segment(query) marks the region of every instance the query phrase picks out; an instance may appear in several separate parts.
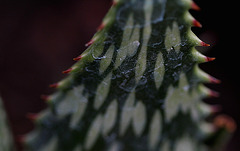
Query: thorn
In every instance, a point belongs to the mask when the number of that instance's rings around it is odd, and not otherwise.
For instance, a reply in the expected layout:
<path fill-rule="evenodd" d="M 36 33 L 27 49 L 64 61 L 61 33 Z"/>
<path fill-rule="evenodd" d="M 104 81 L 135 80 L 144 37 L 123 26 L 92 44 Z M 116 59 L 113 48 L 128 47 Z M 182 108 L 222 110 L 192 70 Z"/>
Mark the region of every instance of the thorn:
<path fill-rule="evenodd" d="M 211 57 L 206 57 L 205 60 L 207 62 L 213 61 L 217 58 Z"/>
<path fill-rule="evenodd" d="M 113 0 L 112 2 L 112 6 L 116 6 L 118 2 L 116 1 L 118 0 Z"/>
<path fill-rule="evenodd" d="M 211 83 L 220 84 L 221 82 L 222 81 L 211 76 L 209 76 L 210 82 Z"/>
<path fill-rule="evenodd" d="M 219 105 L 212 105 L 210 106 L 211 112 L 212 114 L 221 112 L 222 111 L 222 107 Z"/>
<path fill-rule="evenodd" d="M 87 47 L 93 44 L 94 42 L 94 40 L 92 39 L 87 43 L 84 45 Z"/>
<path fill-rule="evenodd" d="M 102 22 L 97 29 L 97 31 L 98 31 L 102 30 L 105 26 L 104 22 L 103 24 Z"/>
<path fill-rule="evenodd" d="M 209 97 L 213 97 L 216 98 L 220 96 L 221 95 L 217 92 L 212 90 L 209 90 Z"/>
<path fill-rule="evenodd" d="M 60 85 L 58 83 L 55 83 L 48 86 L 51 88 L 56 88 Z"/>
<path fill-rule="evenodd" d="M 82 56 L 81 55 L 75 58 L 73 58 L 74 61 L 78 61 L 81 60 Z"/>
<path fill-rule="evenodd" d="M 70 68 L 64 71 L 62 71 L 63 74 L 67 74 L 71 72 L 71 71 L 74 69 Z"/>
<path fill-rule="evenodd" d="M 211 45 L 204 42 L 202 40 L 200 44 L 202 46 L 209 46 Z"/>
<path fill-rule="evenodd" d="M 50 96 L 46 95 L 41 95 L 41 99 L 47 102 L 48 101 L 50 100 Z"/>
<path fill-rule="evenodd" d="M 38 115 L 39 114 L 31 113 L 27 113 L 26 118 L 27 118 L 32 121 L 35 121 L 37 119 Z"/>
<path fill-rule="evenodd" d="M 199 52 L 195 50 L 193 51 L 192 52 L 194 58 L 195 56 L 195 60 L 199 63 L 203 63 L 211 61 L 212 58 L 207 57 Z"/>
<path fill-rule="evenodd" d="M 191 5 L 191 9 L 195 10 L 196 11 L 200 11 L 201 9 L 196 3 L 192 1 Z"/>
<path fill-rule="evenodd" d="M 203 26 L 199 23 L 201 22 L 198 22 L 195 18 L 192 23 L 194 27 L 197 27 L 201 28 Z"/>
<path fill-rule="evenodd" d="M 236 124 L 234 120 L 230 117 L 226 115 L 221 115 L 217 116 L 214 120 L 214 122 L 213 122 L 216 127 L 221 128 L 225 128 L 230 132 L 234 132 L 236 129 Z"/>

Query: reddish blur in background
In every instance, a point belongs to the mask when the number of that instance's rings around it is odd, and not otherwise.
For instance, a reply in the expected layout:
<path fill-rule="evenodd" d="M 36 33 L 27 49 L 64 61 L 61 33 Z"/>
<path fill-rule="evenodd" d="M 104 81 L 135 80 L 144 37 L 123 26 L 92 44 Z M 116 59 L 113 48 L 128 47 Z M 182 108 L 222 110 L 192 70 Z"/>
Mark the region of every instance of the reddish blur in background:
<path fill-rule="evenodd" d="M 102 19 L 111 5 L 111 0 L 13 0 L 0 0 L 0 93 L 3 99 L 8 115 L 10 124 L 19 150 L 21 150 L 20 143 L 17 142 L 17 137 L 26 133 L 33 129 L 33 123 L 25 117 L 27 113 L 37 113 L 46 107 L 46 103 L 39 98 L 43 94 L 51 94 L 54 90 L 48 87 L 48 85 L 57 82 L 65 76 L 60 72 L 67 69 L 74 63 L 73 58 L 79 55 L 86 49 L 84 44 L 88 42 L 96 31 L 96 29 L 100 24 Z M 211 0 L 197 0 L 195 1 L 201 8 L 200 12 L 190 11 L 193 15 L 204 27 L 200 29 L 193 27 L 193 31 L 204 41 L 211 44 L 211 47 L 203 49 L 208 51 L 205 54 L 211 57 L 216 57 L 216 61 L 200 65 L 204 70 L 215 77 L 221 79 L 222 83 L 218 85 L 207 85 L 221 94 L 219 98 L 205 100 L 212 104 L 221 104 L 222 108 L 221 112 L 230 116 L 240 125 L 240 95 L 238 87 L 239 83 L 238 73 L 237 42 L 237 22 L 234 24 L 234 14 L 237 14 L 233 8 L 234 4 L 223 1 Z M 240 131 L 238 127 L 225 151 L 240 151 Z"/>

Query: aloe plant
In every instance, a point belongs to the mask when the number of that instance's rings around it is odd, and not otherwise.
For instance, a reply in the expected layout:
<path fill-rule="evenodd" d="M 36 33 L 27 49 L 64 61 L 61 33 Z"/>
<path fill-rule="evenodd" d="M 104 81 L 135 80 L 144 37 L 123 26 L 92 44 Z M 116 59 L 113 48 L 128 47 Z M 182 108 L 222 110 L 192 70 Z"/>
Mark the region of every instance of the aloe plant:
<path fill-rule="evenodd" d="M 99 27 L 97 32 L 86 46 L 89 47 L 81 55 L 75 58 L 76 63 L 63 73 L 69 74 L 64 80 L 50 86 L 57 89 L 56 93 L 42 97 L 48 102 L 49 107 L 38 115 L 31 114 L 27 116 L 36 122 L 36 129 L 24 138 L 25 150 L 30 151 L 124 151 L 205 151 L 218 149 L 217 144 L 224 137 L 235 128 L 231 121 L 225 117 L 220 117 L 214 124 L 221 128 L 215 131 L 213 125 L 205 121 L 206 117 L 213 112 L 213 108 L 202 102 L 202 97 L 217 96 L 217 93 L 205 87 L 203 83 L 207 82 L 214 83 L 221 82 L 199 69 L 198 64 L 214 60 L 214 58 L 206 57 L 196 50 L 195 46 L 209 46 L 198 38 L 191 30 L 192 26 L 201 27 L 200 23 L 191 16 L 189 9 L 199 10 L 198 6 L 191 0 L 114 0 L 111 8 Z"/>
<path fill-rule="evenodd" d="M 3 105 L 2 99 L 0 97 L 0 150 L 3 151 L 14 151 L 15 149 L 13 143 L 13 139 L 10 131 L 9 126 L 5 112 Z"/>

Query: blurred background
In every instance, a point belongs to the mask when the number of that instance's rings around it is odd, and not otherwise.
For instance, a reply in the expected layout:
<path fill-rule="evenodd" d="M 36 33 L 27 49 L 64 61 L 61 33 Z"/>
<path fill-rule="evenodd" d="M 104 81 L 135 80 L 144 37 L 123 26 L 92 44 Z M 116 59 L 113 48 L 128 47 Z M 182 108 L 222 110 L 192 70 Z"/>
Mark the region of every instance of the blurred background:
<path fill-rule="evenodd" d="M 44 94 L 51 94 L 54 90 L 49 88 L 49 84 L 57 82 L 65 76 L 61 72 L 69 68 L 74 62 L 72 58 L 76 57 L 86 49 L 85 45 L 91 38 L 100 24 L 102 19 L 111 5 L 112 0 L 0 0 L 0 95 L 2 96 L 10 121 L 11 128 L 15 137 L 15 141 L 21 151 L 21 147 L 17 140 L 17 136 L 25 134 L 33 129 L 33 123 L 25 117 L 27 113 L 37 113 L 46 107 L 46 103 L 39 97 Z M 215 98 L 204 100 L 212 104 L 220 104 L 222 109 L 221 112 L 230 116 L 240 125 L 240 113 L 239 72 L 238 46 L 239 42 L 237 9 L 233 7 L 239 5 L 232 2 L 228 2 L 215 0 L 194 0 L 201 8 L 201 12 L 191 11 L 192 15 L 203 25 L 203 28 L 193 28 L 193 30 L 198 37 L 207 43 L 211 43 L 211 47 L 202 49 L 208 57 L 216 57 L 215 61 L 205 64 L 201 64 L 201 68 L 213 76 L 221 80 L 222 84 L 216 85 L 208 84 L 209 87 L 217 91 L 221 94 L 219 98 Z M 240 130 L 238 128 L 224 151 L 240 151 Z"/>

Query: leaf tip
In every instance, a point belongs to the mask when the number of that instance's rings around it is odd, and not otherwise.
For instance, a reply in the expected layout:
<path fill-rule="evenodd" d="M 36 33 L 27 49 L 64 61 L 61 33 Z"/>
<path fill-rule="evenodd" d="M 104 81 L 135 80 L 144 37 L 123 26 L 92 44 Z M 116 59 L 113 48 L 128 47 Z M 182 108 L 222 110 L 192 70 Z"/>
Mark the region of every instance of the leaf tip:
<path fill-rule="evenodd" d="M 112 3 L 112 5 L 113 7 L 117 5 L 118 4 L 118 0 L 113 0 Z"/>
<path fill-rule="evenodd" d="M 74 68 L 70 68 L 64 71 L 62 71 L 63 74 L 67 74 L 71 72 L 73 69 Z"/>
<path fill-rule="evenodd" d="M 218 98 L 220 95 L 220 93 L 213 90 L 209 90 L 209 92 L 208 96 L 211 97 Z"/>
<path fill-rule="evenodd" d="M 206 43 L 202 41 L 200 42 L 200 46 L 204 46 L 207 47 L 211 45 Z"/>
<path fill-rule="evenodd" d="M 46 102 L 50 100 L 50 96 L 46 95 L 41 95 L 40 98 L 45 101 L 46 101 Z"/>
<path fill-rule="evenodd" d="M 213 57 L 205 57 L 205 61 L 208 62 L 213 61 L 217 58 Z"/>
<path fill-rule="evenodd" d="M 200 22 L 195 19 L 192 21 L 192 25 L 195 27 L 201 28 L 202 26 Z"/>
<path fill-rule="evenodd" d="M 218 84 L 222 83 L 220 82 L 222 81 L 214 77 L 210 76 L 209 77 L 210 83 Z"/>
<path fill-rule="evenodd" d="M 74 61 L 78 61 L 82 59 L 82 56 L 81 55 L 75 58 L 73 58 Z"/>
<path fill-rule="evenodd" d="M 196 11 L 200 11 L 201 9 L 196 3 L 192 1 L 191 4 L 191 9 Z"/>
<path fill-rule="evenodd" d="M 51 88 L 58 88 L 59 87 L 59 83 L 54 83 L 48 86 Z"/>
<path fill-rule="evenodd" d="M 94 42 L 94 40 L 92 39 L 87 43 L 84 45 L 87 47 L 93 44 Z"/>
<path fill-rule="evenodd" d="M 26 118 L 32 121 L 34 121 L 38 118 L 38 114 L 34 113 L 27 113 L 26 116 Z"/>
<path fill-rule="evenodd" d="M 98 26 L 97 31 L 98 31 L 102 30 L 105 26 L 105 24 L 103 22 Z"/>

